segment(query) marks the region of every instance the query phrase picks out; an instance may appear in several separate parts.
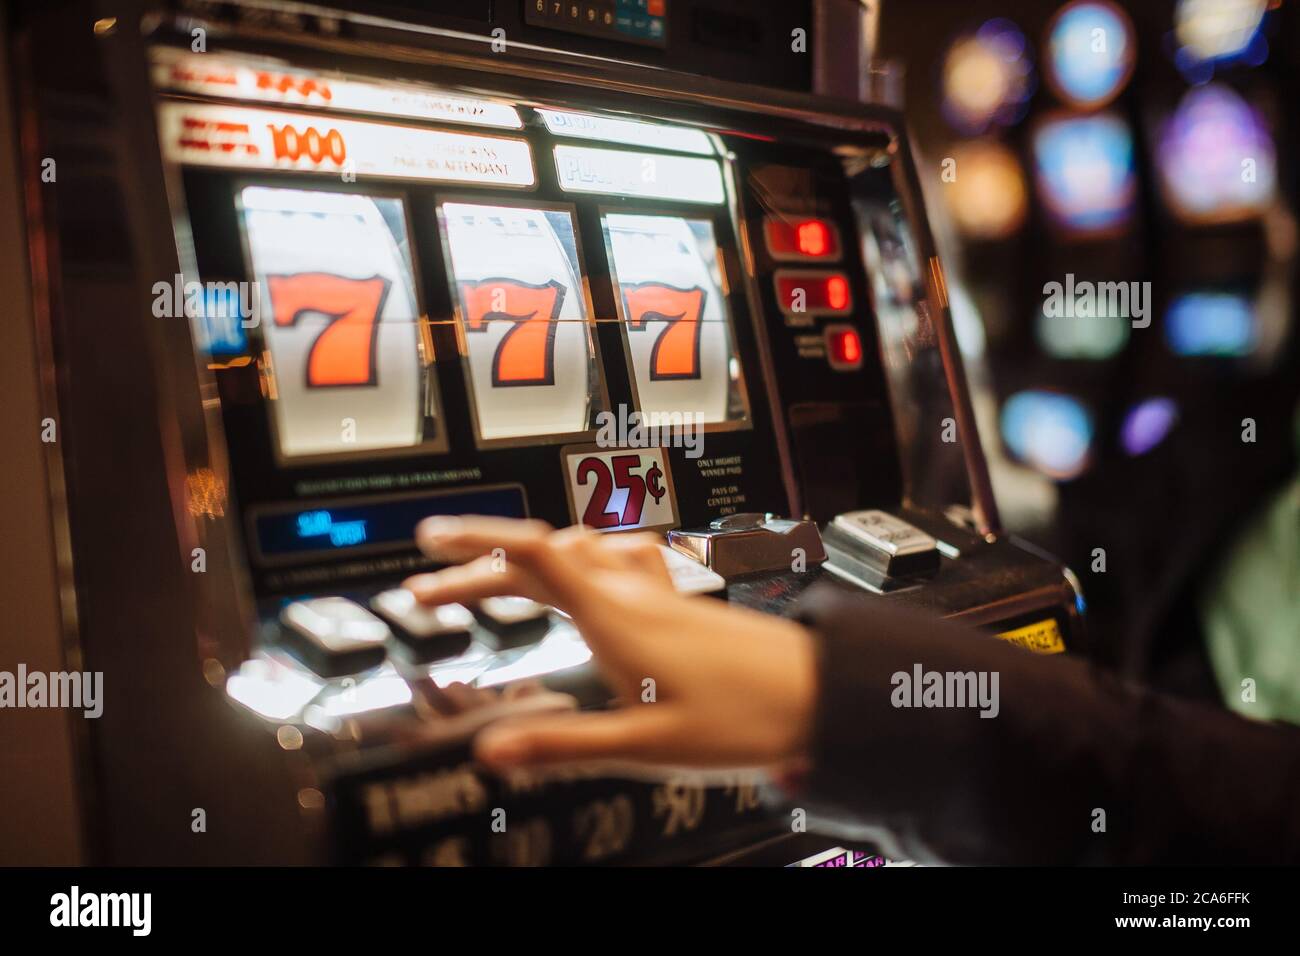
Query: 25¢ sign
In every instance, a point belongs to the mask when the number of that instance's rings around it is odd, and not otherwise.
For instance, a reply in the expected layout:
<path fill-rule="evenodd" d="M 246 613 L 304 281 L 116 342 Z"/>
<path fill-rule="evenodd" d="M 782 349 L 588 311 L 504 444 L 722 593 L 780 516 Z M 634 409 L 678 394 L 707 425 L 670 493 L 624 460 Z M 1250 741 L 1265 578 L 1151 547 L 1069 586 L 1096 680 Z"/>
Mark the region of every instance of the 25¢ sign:
<path fill-rule="evenodd" d="M 608 449 L 597 446 L 567 446 L 562 451 L 567 480 L 566 487 L 574 520 L 598 531 L 619 531 L 637 529 L 667 530 L 679 524 L 670 470 L 665 450 L 661 448 Z"/>

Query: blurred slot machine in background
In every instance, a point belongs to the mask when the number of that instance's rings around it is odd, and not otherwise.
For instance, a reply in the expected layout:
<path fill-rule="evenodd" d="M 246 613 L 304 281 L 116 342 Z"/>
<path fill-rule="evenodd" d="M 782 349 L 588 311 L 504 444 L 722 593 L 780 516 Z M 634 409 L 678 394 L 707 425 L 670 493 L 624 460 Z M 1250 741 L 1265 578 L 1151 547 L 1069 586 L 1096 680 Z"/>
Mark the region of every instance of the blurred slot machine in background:
<path fill-rule="evenodd" d="M 1270 0 L 1165 0 L 1136 3 L 1083 0 L 1060 3 L 990 2 L 937 5 L 933 15 L 954 25 L 939 38 L 906 31 L 904 10 L 885 9 L 886 55 L 908 62 L 907 107 L 925 160 L 923 177 L 950 265 L 954 323 L 982 394 L 975 399 L 991 454 L 993 479 L 1007 525 L 1054 547 L 1080 575 L 1089 608 L 1094 654 L 1100 661 L 1190 695 L 1217 694 L 1197 637 L 1196 610 L 1234 536 L 1291 469 L 1298 375 L 1295 324 L 1296 198 L 1295 169 L 1297 4 Z"/>

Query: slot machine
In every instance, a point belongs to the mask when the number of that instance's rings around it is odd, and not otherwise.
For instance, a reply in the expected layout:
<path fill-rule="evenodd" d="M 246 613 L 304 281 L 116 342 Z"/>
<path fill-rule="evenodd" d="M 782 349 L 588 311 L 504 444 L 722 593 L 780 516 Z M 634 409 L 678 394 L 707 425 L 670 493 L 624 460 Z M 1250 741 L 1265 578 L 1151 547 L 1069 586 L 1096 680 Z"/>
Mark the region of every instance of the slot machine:
<path fill-rule="evenodd" d="M 581 635 L 554 609 L 508 597 L 473 607 L 416 608 L 399 582 L 431 564 L 413 545 L 414 525 L 428 515 L 489 514 L 657 533 L 679 588 L 782 615 L 818 580 L 926 608 L 1043 653 L 1079 648 L 1082 601 L 1064 566 L 1000 531 L 900 111 L 858 101 L 873 11 L 855 2 L 795 2 L 761 14 L 734 0 L 390 4 L 73 3 L 19 17 L 12 37 L 37 343 L 60 439 L 48 446 L 69 658 L 104 675 L 104 713 L 73 736 L 87 858 L 111 862 L 506 864 L 746 862 L 762 846 L 788 862 L 800 856 L 787 816 L 759 798 L 759 777 L 645 779 L 580 769 L 497 779 L 473 765 L 468 740 L 489 719 L 565 703 L 608 704 Z M 457 715 L 439 712 L 437 688 L 469 685 L 480 701 Z"/>

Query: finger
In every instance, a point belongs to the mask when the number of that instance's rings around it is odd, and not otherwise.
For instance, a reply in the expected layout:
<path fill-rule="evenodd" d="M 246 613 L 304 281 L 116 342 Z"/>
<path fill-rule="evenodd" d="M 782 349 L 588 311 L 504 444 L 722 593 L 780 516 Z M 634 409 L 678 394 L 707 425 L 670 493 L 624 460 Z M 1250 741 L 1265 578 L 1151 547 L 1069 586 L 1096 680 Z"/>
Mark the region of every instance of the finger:
<path fill-rule="evenodd" d="M 550 590 L 554 599 L 545 602 L 563 606 L 567 598 L 580 592 L 583 581 L 581 564 L 564 560 L 570 551 L 553 547 L 554 528 L 542 521 L 480 516 L 451 517 L 435 516 L 424 521 L 416 528 L 417 541 L 424 552 L 437 560 L 458 562 L 489 554 L 502 566 L 519 566 Z"/>
<path fill-rule="evenodd" d="M 469 563 L 410 577 L 403 582 L 403 586 L 414 594 L 421 604 L 432 606 L 453 603 L 471 604 L 495 596 L 519 595 L 546 604 L 554 603 L 553 596 L 538 580 L 518 566 L 500 563 L 496 558 L 487 555 Z"/>
<path fill-rule="evenodd" d="M 498 696 L 496 692 L 488 689 L 473 687 L 462 682 L 455 682 L 442 689 L 444 694 L 457 714 L 470 711 L 494 701 Z"/>
<path fill-rule="evenodd" d="M 551 693 L 542 682 L 535 678 L 523 678 L 506 684 L 500 689 L 503 699 L 512 701 L 544 694 Z"/>
<path fill-rule="evenodd" d="M 433 516 L 420 522 L 416 529 L 416 540 L 421 549 L 432 558 L 450 563 L 466 561 L 484 554 L 489 554 L 499 548 L 520 553 L 533 550 L 543 544 L 553 528 L 540 520 L 526 520 L 484 516 Z"/>
<path fill-rule="evenodd" d="M 467 686 L 459 682 L 449 685 L 445 688 L 439 686 L 432 681 L 428 681 L 431 687 L 424 696 L 434 713 L 444 717 L 454 716 L 464 709 L 459 698 L 459 692 L 453 692 L 453 688 L 458 686 L 462 688 Z"/>
<path fill-rule="evenodd" d="M 663 704 L 628 709 L 501 722 L 485 728 L 475 739 L 475 756 L 490 768 L 503 769 L 604 759 L 619 759 L 653 761 L 659 756 L 666 760 L 671 751 L 669 743 L 676 725 L 671 707 Z"/>
<path fill-rule="evenodd" d="M 618 557 L 624 567 L 646 573 L 663 583 L 672 584 L 672 579 L 661 550 L 662 542 L 656 535 L 649 533 L 609 535 L 602 542 L 605 548 Z"/>

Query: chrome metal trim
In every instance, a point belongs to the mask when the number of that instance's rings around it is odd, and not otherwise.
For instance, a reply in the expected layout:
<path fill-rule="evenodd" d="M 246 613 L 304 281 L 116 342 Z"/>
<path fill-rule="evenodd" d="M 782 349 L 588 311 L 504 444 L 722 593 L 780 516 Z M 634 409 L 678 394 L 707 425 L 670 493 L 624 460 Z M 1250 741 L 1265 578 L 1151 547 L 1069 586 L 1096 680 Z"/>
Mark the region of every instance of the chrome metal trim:
<path fill-rule="evenodd" d="M 878 509 L 870 509 L 838 515 L 833 520 L 833 525 L 854 539 L 891 557 L 901 557 L 928 552 L 937 549 L 936 539 L 903 520 Z M 887 529 L 891 525 L 897 534 L 884 537 L 876 533 L 868 526 L 853 517 L 866 515 L 879 516 L 875 521 L 875 526 Z"/>
<path fill-rule="evenodd" d="M 926 216 L 918 171 L 906 137 L 900 137 L 896 142 L 898 162 L 893 163 L 897 192 L 915 232 L 919 259 L 926 270 L 925 282 L 926 296 L 942 358 L 972 495 L 971 506 L 982 534 L 996 534 L 1002 530 L 986 459 L 981 443 L 960 349 L 957 343 L 947 296 L 946 283 L 934 238 Z"/>
<path fill-rule="evenodd" d="M 367 39 L 327 37 L 260 25 L 220 22 L 209 24 L 209 47 L 215 39 L 259 43 L 273 42 L 320 52 L 381 58 L 413 65 L 441 67 L 521 79 L 571 84 L 589 95 L 594 90 L 657 97 L 701 107 L 732 110 L 797 121 L 845 132 L 877 133 L 890 140 L 904 128 L 901 112 L 884 107 L 865 105 L 849 97 L 812 96 L 775 88 L 761 88 L 761 99 L 753 99 L 753 87 L 613 60 L 522 44 L 510 44 L 509 51 L 545 54 L 546 63 L 519 60 L 490 52 L 491 37 L 361 16 L 359 21 L 425 38 L 433 37 L 457 43 L 462 49 L 403 46 Z M 303 12 L 335 19 L 354 19 L 350 14 L 307 5 L 291 4 Z M 683 119 L 639 111 L 635 118 L 656 119 L 683 126 Z M 161 39 L 171 33 L 159 15 L 155 28 Z M 190 18 L 179 16 L 171 18 L 187 43 L 189 34 L 179 29 Z M 265 0 L 239 0 L 230 6 L 265 6 Z M 542 101 L 519 100 L 528 105 L 549 105 Z M 226 48 L 225 53 L 240 52 L 239 48 Z M 639 75 L 628 75 L 629 66 Z"/>
<path fill-rule="evenodd" d="M 42 168 L 30 74 L 24 63 L 30 52 L 22 45 L 10 56 L 10 24 L 0 21 L 0 93 L 7 99 L 0 107 L 0 119 L 7 124 L 0 136 L 0 147 L 7 153 L 0 161 L 6 173 L 14 173 L 17 180 L 13 187 L 19 201 L 10 213 L 28 263 L 14 263 L 14 271 L 27 273 L 21 288 L 9 290 L 10 321 L 31 323 L 37 397 L 44 411 L 55 418 L 56 441 L 42 443 L 58 619 L 55 637 L 64 670 L 84 671 L 84 650 L 81 643 L 65 462 L 59 432 L 66 433 L 60 407 L 50 301 L 51 290 L 57 285 L 57 256 L 47 254 L 58 236 L 47 229 L 40 177 L 33 172 Z M 89 819 L 99 797 L 92 769 L 88 721 L 67 717 L 73 787 L 69 802 L 76 820 L 76 862 L 83 863 L 93 859 L 95 835 Z"/>

